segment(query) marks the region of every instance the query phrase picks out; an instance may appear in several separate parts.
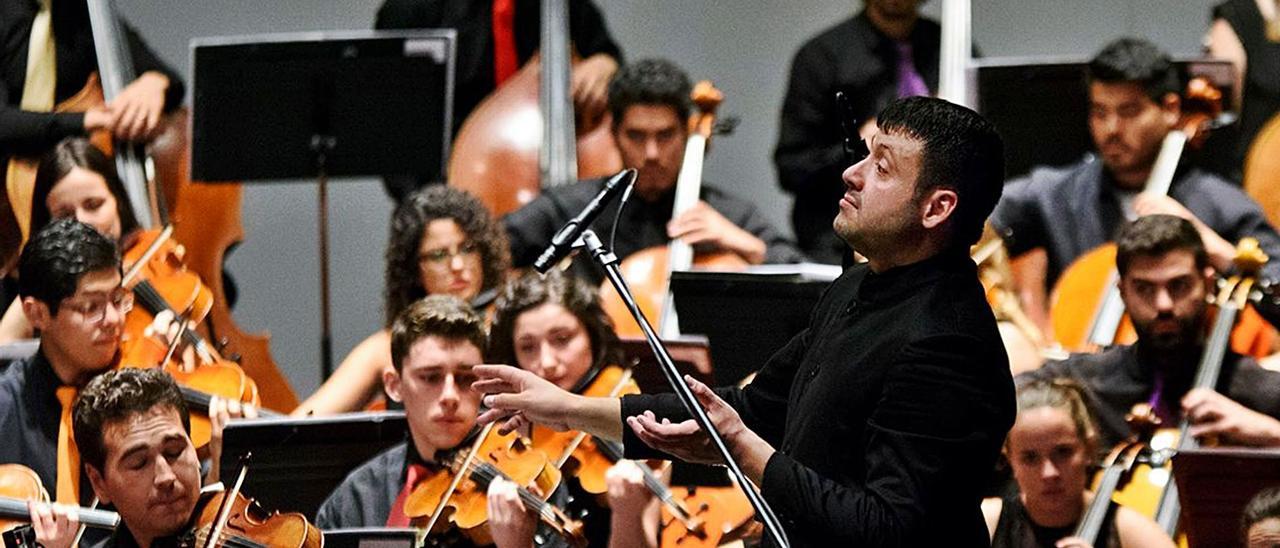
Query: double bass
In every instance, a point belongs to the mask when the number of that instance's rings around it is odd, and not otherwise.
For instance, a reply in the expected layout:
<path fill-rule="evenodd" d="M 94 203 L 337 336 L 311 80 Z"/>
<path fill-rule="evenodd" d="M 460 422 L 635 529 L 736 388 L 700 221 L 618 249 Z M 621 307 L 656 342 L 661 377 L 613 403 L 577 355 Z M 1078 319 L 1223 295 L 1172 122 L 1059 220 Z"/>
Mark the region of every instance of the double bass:
<path fill-rule="evenodd" d="M 448 183 L 475 195 L 496 218 L 517 209 L 536 198 L 541 189 L 573 183 L 579 179 L 608 176 L 622 169 L 622 161 L 611 133 L 610 117 L 606 114 L 593 117 L 575 116 L 570 87 L 571 56 L 569 38 L 567 0 L 544 0 L 541 4 L 541 44 L 539 56 L 529 62 L 514 76 L 477 106 L 461 127 L 454 141 L 448 169 Z"/>

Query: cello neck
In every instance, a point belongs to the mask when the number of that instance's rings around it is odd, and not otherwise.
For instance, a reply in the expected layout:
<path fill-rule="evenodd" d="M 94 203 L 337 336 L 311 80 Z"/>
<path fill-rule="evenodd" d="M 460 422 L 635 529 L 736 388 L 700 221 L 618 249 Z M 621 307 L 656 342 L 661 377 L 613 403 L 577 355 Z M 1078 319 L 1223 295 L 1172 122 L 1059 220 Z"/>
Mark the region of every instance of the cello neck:
<path fill-rule="evenodd" d="M 971 0 L 948 0 L 942 3 L 941 24 L 941 43 L 938 97 L 960 105 L 968 105 L 966 78 L 966 71 L 970 62 L 972 49 L 971 40 Z"/>
<path fill-rule="evenodd" d="M 577 180 L 577 154 L 573 104 L 570 85 L 571 58 L 570 54 L 567 0 L 544 0 L 541 5 L 541 35 L 540 54 L 541 58 L 540 109 L 543 115 L 543 143 L 539 159 L 541 186 L 545 188 L 570 184 Z"/>
<path fill-rule="evenodd" d="M 87 0 L 88 8 L 104 98 L 109 104 L 137 75 L 112 0 Z M 164 211 L 147 174 L 146 166 L 149 160 L 140 145 L 115 140 L 114 153 L 117 172 L 126 191 L 132 209 L 139 224 L 145 228 L 153 228 L 163 224 Z"/>

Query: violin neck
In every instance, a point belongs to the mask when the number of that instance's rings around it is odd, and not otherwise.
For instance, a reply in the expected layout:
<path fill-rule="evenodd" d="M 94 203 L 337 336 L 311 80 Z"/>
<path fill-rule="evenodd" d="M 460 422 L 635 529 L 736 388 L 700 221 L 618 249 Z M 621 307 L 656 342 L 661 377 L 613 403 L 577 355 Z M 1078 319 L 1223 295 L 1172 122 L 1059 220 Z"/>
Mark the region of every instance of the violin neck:
<path fill-rule="evenodd" d="M 202 391 L 185 386 L 180 385 L 179 389 L 183 396 L 185 402 L 190 410 L 196 411 L 208 415 L 210 407 L 212 395 Z M 284 416 L 279 413 L 266 409 L 258 409 L 258 416 L 261 418 L 276 418 Z"/>
<path fill-rule="evenodd" d="M 110 511 L 85 508 L 81 507 L 76 510 L 80 523 L 87 526 L 107 530 L 114 530 L 119 522 L 118 514 Z M 27 500 L 0 496 L 0 518 L 22 521 L 28 521 L 30 517 Z"/>
<path fill-rule="evenodd" d="M 1082 516 L 1073 535 L 1082 538 L 1090 545 L 1096 545 L 1107 515 L 1112 503 L 1111 499 L 1126 472 L 1124 465 L 1120 464 L 1111 464 L 1105 468 L 1094 497 Z"/>

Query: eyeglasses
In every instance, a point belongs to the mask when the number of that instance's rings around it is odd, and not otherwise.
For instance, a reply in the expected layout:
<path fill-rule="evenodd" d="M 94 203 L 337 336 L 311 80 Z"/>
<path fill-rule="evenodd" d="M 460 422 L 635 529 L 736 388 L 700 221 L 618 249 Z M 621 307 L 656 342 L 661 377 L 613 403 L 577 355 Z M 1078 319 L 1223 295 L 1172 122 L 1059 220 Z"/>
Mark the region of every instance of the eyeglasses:
<path fill-rule="evenodd" d="M 479 256 L 480 248 L 478 244 L 474 242 L 466 242 L 458 246 L 449 248 L 439 248 L 430 250 L 420 253 L 419 258 L 419 262 L 423 267 L 439 269 L 446 269 L 455 257 L 460 257 L 464 259 L 474 259 Z"/>
<path fill-rule="evenodd" d="M 134 298 L 131 292 L 122 290 L 113 294 L 110 298 L 77 303 L 68 301 L 64 306 L 80 314 L 85 322 L 92 324 L 101 323 L 105 318 L 108 305 L 113 306 L 121 316 L 125 315 L 132 309 Z"/>

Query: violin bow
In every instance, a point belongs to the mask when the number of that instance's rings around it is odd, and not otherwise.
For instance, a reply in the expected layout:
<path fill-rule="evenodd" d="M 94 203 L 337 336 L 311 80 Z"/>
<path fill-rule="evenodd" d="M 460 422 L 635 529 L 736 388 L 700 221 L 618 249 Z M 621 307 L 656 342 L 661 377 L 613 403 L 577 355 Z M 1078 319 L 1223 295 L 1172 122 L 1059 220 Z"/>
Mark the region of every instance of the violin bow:
<path fill-rule="evenodd" d="M 426 527 L 426 534 L 430 534 L 442 515 L 448 501 L 455 492 L 463 479 L 467 474 L 478 450 L 491 431 L 495 423 L 486 425 L 473 443 L 455 476 L 448 488 L 443 494 Z"/>
<path fill-rule="evenodd" d="M 248 461 L 253 453 L 250 452 L 245 454 L 241 459 L 241 468 L 233 487 L 224 497 L 217 520 L 214 523 L 209 536 L 205 542 L 205 548 L 214 548 L 217 544 L 225 525 L 229 519 L 234 503 L 236 496 L 239 494 L 248 471 Z"/>

